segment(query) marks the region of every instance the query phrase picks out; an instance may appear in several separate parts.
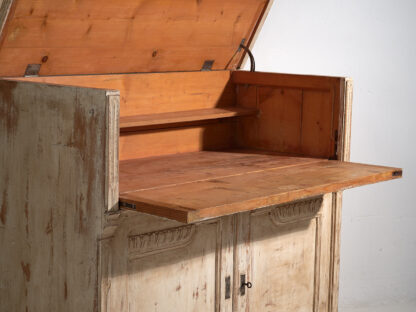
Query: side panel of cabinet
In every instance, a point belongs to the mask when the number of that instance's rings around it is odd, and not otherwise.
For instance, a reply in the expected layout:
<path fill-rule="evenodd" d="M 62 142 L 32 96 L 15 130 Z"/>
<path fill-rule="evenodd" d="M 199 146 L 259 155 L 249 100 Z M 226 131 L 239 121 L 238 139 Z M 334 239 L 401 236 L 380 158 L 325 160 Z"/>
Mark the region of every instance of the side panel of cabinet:
<path fill-rule="evenodd" d="M 98 239 L 101 233 L 101 226 L 104 207 L 111 207 L 115 204 L 111 192 L 107 192 L 111 177 L 108 166 L 109 148 L 117 145 L 109 139 L 116 140 L 108 126 L 108 117 L 117 115 L 118 105 L 118 96 L 109 94 L 104 90 L 57 86 L 0 80 L 0 273 L 0 311 L 98 311 L 100 298 L 99 280 L 100 276 L 99 258 L 100 250 Z"/>
<path fill-rule="evenodd" d="M 222 218 L 207 222 L 189 225 L 184 225 L 177 222 L 135 212 L 121 221 L 113 237 L 107 240 L 104 264 L 108 273 L 105 283 L 108 290 L 103 300 L 103 312 L 127 311 L 231 311 L 232 303 L 231 298 L 225 299 L 226 286 L 225 281 L 227 276 L 232 278 L 233 256 L 233 219 L 229 217 Z"/>
<path fill-rule="evenodd" d="M 287 312 L 314 311 L 328 311 L 329 287 L 330 282 L 331 223 L 332 194 L 328 194 L 322 197 L 314 198 L 247 214 L 240 216 L 238 231 L 240 242 L 237 248 L 237 267 L 236 276 L 246 275 L 246 280 L 252 283 L 252 289 L 245 289 L 245 296 L 239 292 L 241 280 L 235 282 L 235 311 L 283 311 Z"/>

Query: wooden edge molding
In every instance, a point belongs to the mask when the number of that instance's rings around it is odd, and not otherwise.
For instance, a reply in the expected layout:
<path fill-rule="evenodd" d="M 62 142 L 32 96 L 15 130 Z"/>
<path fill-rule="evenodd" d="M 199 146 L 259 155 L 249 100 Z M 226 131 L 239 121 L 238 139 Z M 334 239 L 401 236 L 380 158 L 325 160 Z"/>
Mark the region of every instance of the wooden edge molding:
<path fill-rule="evenodd" d="M 316 197 L 314 198 L 296 202 L 281 206 L 278 206 L 269 211 L 269 215 L 273 223 L 277 225 L 296 222 L 303 220 L 307 220 L 311 219 L 317 215 L 319 211 L 323 201 L 323 197 Z"/>
<path fill-rule="evenodd" d="M 338 312 L 339 281 L 340 263 L 340 242 L 342 215 L 342 191 L 332 193 L 332 202 L 331 249 L 330 259 L 329 282 L 328 312 Z M 353 88 L 353 80 L 350 78 L 345 78 L 342 86 L 341 87 L 341 100 L 339 129 L 338 146 L 337 156 L 339 161 L 350 161 L 351 122 L 352 116 Z"/>
<path fill-rule="evenodd" d="M 195 232 L 195 225 L 190 225 L 169 229 L 154 232 L 131 236 L 128 237 L 129 260 L 136 259 L 155 254 L 187 246 L 191 242 Z"/>
<path fill-rule="evenodd" d="M 0 44 L 1 44 L 3 36 L 3 31 L 5 27 L 6 23 L 9 13 L 11 10 L 13 2 L 13 0 L 0 0 Z"/>
<path fill-rule="evenodd" d="M 107 91 L 106 94 L 107 99 L 106 112 L 107 121 L 106 124 L 106 179 L 105 181 L 106 185 L 105 189 L 106 193 L 106 211 L 118 211 L 119 191 L 119 147 L 119 121 L 120 99 L 120 91 Z"/>
<path fill-rule="evenodd" d="M 350 78 L 345 78 L 342 86 L 341 87 L 341 103 L 339 119 L 338 143 L 339 141 L 337 154 L 338 156 L 338 160 L 343 161 L 350 161 L 350 152 L 351 130 L 352 107 L 353 95 L 353 80 Z"/>

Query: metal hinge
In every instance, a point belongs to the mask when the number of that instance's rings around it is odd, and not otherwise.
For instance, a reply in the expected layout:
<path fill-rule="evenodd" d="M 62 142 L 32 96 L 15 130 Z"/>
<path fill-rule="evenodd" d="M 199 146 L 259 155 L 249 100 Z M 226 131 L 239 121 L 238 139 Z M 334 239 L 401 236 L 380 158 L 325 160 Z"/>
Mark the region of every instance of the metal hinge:
<path fill-rule="evenodd" d="M 211 71 L 212 69 L 213 64 L 215 60 L 205 60 L 201 69 L 201 71 Z"/>
<path fill-rule="evenodd" d="M 338 158 L 338 130 L 335 130 L 334 137 L 334 152 L 333 156 L 332 156 L 328 159 L 333 160 L 337 160 Z"/>
<path fill-rule="evenodd" d="M 119 203 L 119 207 L 122 207 L 130 209 L 136 209 L 136 205 L 134 204 L 129 203 L 120 201 Z"/>
<path fill-rule="evenodd" d="M 39 76 L 39 72 L 40 70 L 41 64 L 28 64 L 25 71 L 24 77 L 35 77 Z"/>

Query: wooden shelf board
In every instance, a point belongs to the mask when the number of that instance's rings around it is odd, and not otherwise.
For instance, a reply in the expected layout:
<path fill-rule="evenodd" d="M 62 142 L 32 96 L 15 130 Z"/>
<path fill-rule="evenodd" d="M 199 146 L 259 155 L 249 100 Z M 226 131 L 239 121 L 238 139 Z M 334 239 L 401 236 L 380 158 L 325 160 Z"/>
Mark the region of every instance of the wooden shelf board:
<path fill-rule="evenodd" d="M 132 209 L 188 223 L 287 202 L 357 186 L 393 179 L 401 176 L 401 169 L 329 160 L 285 156 L 255 151 L 237 151 L 209 152 L 205 151 L 193 153 L 140 159 L 120 162 L 120 202 Z"/>
<path fill-rule="evenodd" d="M 129 116 L 120 117 L 120 132 L 135 130 L 162 128 L 168 127 L 176 124 L 189 123 L 201 121 L 207 121 L 211 120 L 256 115 L 258 111 L 256 109 L 237 107 L 226 107 L 222 108 L 217 108 L 203 109 L 183 111 L 163 113 Z"/>

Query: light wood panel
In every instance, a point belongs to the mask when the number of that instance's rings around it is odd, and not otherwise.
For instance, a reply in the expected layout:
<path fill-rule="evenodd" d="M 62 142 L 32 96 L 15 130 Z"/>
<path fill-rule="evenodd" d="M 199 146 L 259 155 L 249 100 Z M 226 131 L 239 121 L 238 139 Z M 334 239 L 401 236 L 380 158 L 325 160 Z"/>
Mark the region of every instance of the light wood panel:
<path fill-rule="evenodd" d="M 343 78 L 339 77 L 304 75 L 277 73 L 258 72 L 240 71 L 232 71 L 232 82 L 236 84 L 245 84 L 261 86 L 300 88 L 305 89 L 326 90 L 337 86 Z"/>
<path fill-rule="evenodd" d="M 257 108 L 259 112 L 257 118 L 238 121 L 237 144 L 241 147 L 253 148 L 299 154 L 314 157 L 337 159 L 337 137 L 340 132 L 339 125 L 339 115 L 341 103 L 341 86 L 344 82 L 344 78 L 264 73 L 242 72 L 232 72 L 232 80 L 236 85 L 236 91 L 237 105 L 249 108 Z"/>
<path fill-rule="evenodd" d="M 225 299 L 225 285 L 224 280 L 228 276 L 232 279 L 233 259 L 233 218 L 227 217 L 191 225 L 184 225 L 174 221 L 137 212 L 123 211 L 117 221 L 117 230 L 112 237 L 105 241 L 105 248 L 102 260 L 102 265 L 107 274 L 104 288 L 108 290 L 103 294 L 102 311 L 152 311 L 156 309 L 162 311 L 232 311 L 232 299 Z"/>
<path fill-rule="evenodd" d="M 29 81 L 63 85 L 69 85 L 96 88 L 114 89 L 120 91 L 120 117 L 149 114 L 155 114 L 179 111 L 193 110 L 215 108 L 235 105 L 235 99 L 234 90 L 230 82 L 230 71 L 213 71 L 211 72 L 191 72 L 136 74 L 102 75 L 62 76 L 16 78 L 16 80 L 23 81 Z"/>
<path fill-rule="evenodd" d="M 401 176 L 401 169 L 325 160 L 297 165 L 298 159 L 293 157 L 287 157 L 287 162 L 293 160 L 293 166 L 282 166 L 281 159 L 276 159 L 276 164 L 274 168 L 261 170 L 254 169 L 246 174 L 226 176 L 213 176 L 209 179 L 187 183 L 183 183 L 178 179 L 175 185 L 159 186 L 152 189 L 126 193 L 120 196 L 120 201 L 134 205 L 132 208 L 148 213 L 170 218 L 184 222 L 190 222 L 254 209 L 265 206 L 287 202 L 310 196 L 337 191 L 348 188 L 397 178 Z M 231 159 L 239 153 L 226 153 L 223 157 Z M 175 163 L 167 156 L 165 160 L 175 167 Z M 146 181 L 146 175 L 141 176 Z"/>
<path fill-rule="evenodd" d="M 321 157 L 327 155 L 327 158 L 335 158 L 336 148 L 334 143 L 337 130 L 337 122 L 339 117 L 335 114 L 333 106 L 335 106 L 334 99 L 333 90 L 324 91 L 316 90 L 304 90 L 302 95 L 303 99 L 302 104 L 301 135 L 301 139 L 300 146 L 302 154 L 307 155 Z"/>
<path fill-rule="evenodd" d="M 256 109 L 233 107 L 225 107 L 223 108 L 216 108 L 195 110 L 181 111 L 166 113 L 130 116 L 122 117 L 120 120 L 120 131 L 123 132 L 153 129 L 161 129 L 193 124 L 204 121 L 213 121 L 220 119 L 247 116 L 253 116 L 258 113 Z"/>
<path fill-rule="evenodd" d="M 14 9 L 9 16 L 1 37 L 0 60 L 0 76 L 23 76 L 27 64 L 42 64 L 40 75 L 51 75 L 138 72 L 155 72 L 200 70 L 205 60 L 214 60 L 213 69 L 236 68 L 244 54 L 244 51 L 236 52 L 243 38 L 249 43 L 270 1 L 264 0 L 220 0 L 206 0 L 200 1 L 186 0 L 137 1 L 129 0 L 121 2 L 113 0 L 99 1 L 90 0 L 81 2 L 42 0 L 38 1 L 26 0 L 14 0 Z"/>
<path fill-rule="evenodd" d="M 99 90 L 44 85 L 0 80 L 0 247 L 2 251 L 0 262 L 1 287 L 0 296 L 0 311 L 97 311 L 100 304 L 100 244 L 98 240 L 101 233 L 102 220 L 105 210 L 116 206 L 118 202 L 117 175 L 117 162 L 111 150 L 116 147 L 117 121 L 118 95 Z"/>
<path fill-rule="evenodd" d="M 120 195 L 134 191 L 150 189 L 189 183 L 207 180 L 230 176 L 237 176 L 252 172 L 257 172 L 269 169 L 319 162 L 319 159 L 282 156 L 276 153 L 245 150 L 229 150 L 225 151 L 206 151 L 180 154 L 148 158 L 124 160 L 120 162 Z"/>
<path fill-rule="evenodd" d="M 327 194 L 322 197 L 316 197 L 243 214 L 245 226 L 240 228 L 237 235 L 244 243 L 237 246 L 237 262 L 248 258 L 248 264 L 238 270 L 238 275 L 245 274 L 254 287 L 246 290 L 246 295 L 237 297 L 237 304 L 246 306 L 246 311 L 285 311 L 289 312 L 310 311 L 328 311 L 330 253 L 331 245 L 331 216 L 332 194 Z"/>
<path fill-rule="evenodd" d="M 156 156 L 192 152 L 206 150 L 218 150 L 230 148 L 233 143 L 233 132 L 234 126 L 232 122 L 219 122 L 217 123 L 204 125 L 200 126 L 184 127 L 158 130 L 154 130 L 122 133 L 119 138 L 119 156 L 120 160 L 134 159 L 139 158 Z"/>
<path fill-rule="evenodd" d="M 248 110 L 235 108 L 235 92 L 230 80 L 231 71 L 213 71 L 211 72 L 189 72 L 109 75 L 61 76 L 16 78 L 12 80 L 98 88 L 115 89 L 120 91 L 120 120 L 122 128 L 125 120 L 131 125 L 130 121 L 139 118 L 141 125 L 145 125 L 147 130 L 125 133 L 120 136 L 119 147 L 120 160 L 160 155 L 198 151 L 205 149 L 222 149 L 231 147 L 234 134 L 234 126 L 228 123 L 197 125 L 208 119 L 237 115 L 246 115 Z M 158 131 L 150 131 L 155 124 L 173 121 L 175 129 Z M 183 128 L 183 122 L 195 120 L 191 127 Z M 228 106 L 233 112 L 225 112 L 220 109 Z M 194 113 L 185 111 L 195 111 L 199 114 L 196 118 Z M 250 110 L 251 114 L 255 110 Z"/>

